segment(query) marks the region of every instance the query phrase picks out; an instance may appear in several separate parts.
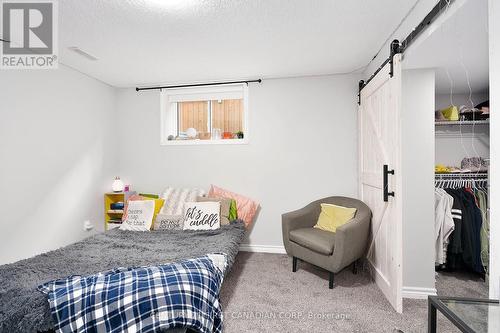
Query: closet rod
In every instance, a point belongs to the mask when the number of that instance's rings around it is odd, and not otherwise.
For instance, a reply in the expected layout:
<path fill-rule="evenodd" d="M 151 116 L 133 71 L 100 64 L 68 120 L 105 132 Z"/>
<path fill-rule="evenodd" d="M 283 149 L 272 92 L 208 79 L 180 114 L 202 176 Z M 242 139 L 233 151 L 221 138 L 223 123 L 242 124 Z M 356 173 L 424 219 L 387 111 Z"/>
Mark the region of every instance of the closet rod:
<path fill-rule="evenodd" d="M 180 88 L 193 87 L 208 86 L 223 85 L 236 84 L 247 83 L 245 84 L 254 83 L 261 83 L 263 79 L 257 79 L 253 80 L 232 81 L 222 82 L 215 82 L 207 83 L 189 84 L 179 85 L 165 86 L 145 87 L 139 88 L 141 87 L 136 87 L 136 91 L 151 90 L 156 90 L 169 89 Z"/>
<path fill-rule="evenodd" d="M 445 178 L 464 179 L 484 179 L 488 178 L 488 174 L 484 173 L 461 174 L 459 173 L 450 173 L 448 174 L 435 174 L 436 179 L 437 178 Z"/>
<path fill-rule="evenodd" d="M 400 44 L 400 53 L 403 53 L 424 30 L 441 14 L 444 9 L 456 0 L 440 0 L 433 8 L 425 17 L 410 33 Z M 391 54 L 373 74 L 365 81 L 360 81 L 359 92 L 375 77 L 386 64 L 392 61 L 392 51 Z M 391 51 L 393 46 L 391 42 Z"/>

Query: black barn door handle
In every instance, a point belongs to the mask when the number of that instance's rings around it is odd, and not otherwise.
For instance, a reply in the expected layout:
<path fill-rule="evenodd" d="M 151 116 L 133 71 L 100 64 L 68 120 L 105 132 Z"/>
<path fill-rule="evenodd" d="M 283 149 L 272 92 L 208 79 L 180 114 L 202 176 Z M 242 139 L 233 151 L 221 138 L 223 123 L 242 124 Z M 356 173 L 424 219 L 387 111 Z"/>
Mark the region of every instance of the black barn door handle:
<path fill-rule="evenodd" d="M 383 165 L 383 198 L 384 202 L 388 202 L 388 197 L 390 196 L 394 197 L 395 195 L 394 191 L 389 192 L 388 187 L 388 176 L 389 174 L 394 175 L 394 170 L 390 170 L 388 169 L 388 165 Z"/>

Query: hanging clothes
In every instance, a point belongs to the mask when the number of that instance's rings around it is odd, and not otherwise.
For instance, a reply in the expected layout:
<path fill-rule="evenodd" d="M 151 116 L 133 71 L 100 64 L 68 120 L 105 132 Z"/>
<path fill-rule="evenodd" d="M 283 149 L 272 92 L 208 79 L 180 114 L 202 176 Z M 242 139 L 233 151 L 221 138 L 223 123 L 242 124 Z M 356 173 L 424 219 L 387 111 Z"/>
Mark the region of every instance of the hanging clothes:
<path fill-rule="evenodd" d="M 481 239 L 480 235 L 482 226 L 482 216 L 472 189 L 466 187 L 463 191 L 465 199 L 469 207 L 469 212 L 471 216 L 471 230 L 469 235 L 470 241 L 471 239 L 472 261 L 471 259 L 472 270 L 478 273 L 484 273 L 484 269 L 482 264 L 481 255 Z"/>
<path fill-rule="evenodd" d="M 435 215 L 436 265 L 443 269 L 452 270 L 466 270 L 481 274 L 488 273 L 489 251 L 489 232 L 487 179 L 483 175 L 475 174 L 467 174 L 448 177 L 436 177 L 435 202 Z M 450 229 L 450 213 L 453 225 Z M 447 205 L 451 206 L 450 211 Z"/>
<path fill-rule="evenodd" d="M 435 259 L 435 265 L 443 265 L 446 261 L 446 254 L 449 241 L 449 238 L 455 227 L 452 214 L 453 197 L 440 188 L 436 188 L 435 191 Z"/>
<path fill-rule="evenodd" d="M 484 273 L 484 266 L 483 268 L 481 234 L 483 219 L 481 211 L 473 191 L 468 188 L 454 189 L 448 188 L 443 190 L 453 198 L 452 214 L 454 225 L 454 229 L 450 235 L 446 260 L 446 267 L 451 270 L 462 269 L 467 269 L 477 273 Z"/>
<path fill-rule="evenodd" d="M 482 264 L 486 271 L 488 271 L 487 268 L 489 265 L 489 232 L 490 227 L 489 222 L 487 205 L 488 203 L 488 197 L 486 192 L 479 189 L 475 191 L 475 194 L 478 202 L 478 206 L 481 212 L 482 220 L 482 225 L 480 234 L 481 244 L 481 258 Z"/>
<path fill-rule="evenodd" d="M 454 230 L 449 238 L 449 243 L 448 247 L 446 265 L 448 269 L 456 269 L 462 267 L 462 261 L 461 259 L 463 251 L 462 242 L 462 213 L 464 209 L 462 202 L 459 196 L 455 192 L 455 190 L 448 188 L 444 190 L 453 198 L 452 215 L 454 223 Z"/>

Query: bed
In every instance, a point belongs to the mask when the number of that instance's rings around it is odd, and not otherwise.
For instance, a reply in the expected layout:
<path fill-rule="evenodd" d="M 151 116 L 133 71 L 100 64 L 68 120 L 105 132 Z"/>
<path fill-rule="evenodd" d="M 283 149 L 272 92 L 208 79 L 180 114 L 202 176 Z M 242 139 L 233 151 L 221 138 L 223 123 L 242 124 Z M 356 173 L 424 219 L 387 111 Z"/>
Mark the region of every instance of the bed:
<path fill-rule="evenodd" d="M 89 275 L 119 267 L 130 267 L 156 265 L 202 256 L 208 253 L 227 253 L 228 267 L 224 274 L 228 273 L 238 252 L 239 246 L 245 234 L 244 222 L 236 221 L 217 230 L 205 231 L 163 231 L 137 232 L 114 229 L 104 233 L 100 233 L 68 246 L 7 265 L 0 266 L 0 332 L 41 332 L 50 331 L 53 327 L 47 296 L 37 290 L 37 286 L 48 281 L 67 277 L 73 275 Z"/>

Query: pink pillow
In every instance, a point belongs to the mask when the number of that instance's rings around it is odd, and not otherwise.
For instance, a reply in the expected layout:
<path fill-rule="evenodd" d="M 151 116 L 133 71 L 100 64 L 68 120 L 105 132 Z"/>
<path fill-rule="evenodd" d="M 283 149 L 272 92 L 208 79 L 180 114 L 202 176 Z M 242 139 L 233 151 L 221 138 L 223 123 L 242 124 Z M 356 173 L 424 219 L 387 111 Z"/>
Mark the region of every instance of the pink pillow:
<path fill-rule="evenodd" d="M 248 229 L 252 223 L 259 205 L 260 204 L 256 202 L 251 199 L 244 196 L 224 189 L 213 185 L 211 185 L 211 188 L 207 196 L 220 197 L 232 199 L 236 201 L 238 217 L 243 220 L 246 228 Z"/>
<path fill-rule="evenodd" d="M 122 221 L 124 221 L 127 219 L 127 215 L 128 201 L 138 201 L 143 200 L 145 199 L 141 196 L 137 194 L 132 194 L 125 203 L 124 209 L 122 217 Z"/>

